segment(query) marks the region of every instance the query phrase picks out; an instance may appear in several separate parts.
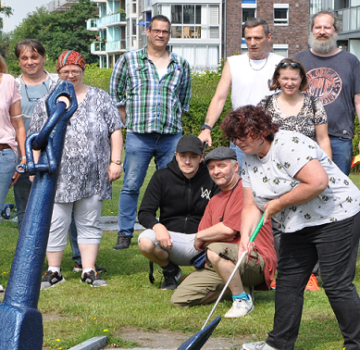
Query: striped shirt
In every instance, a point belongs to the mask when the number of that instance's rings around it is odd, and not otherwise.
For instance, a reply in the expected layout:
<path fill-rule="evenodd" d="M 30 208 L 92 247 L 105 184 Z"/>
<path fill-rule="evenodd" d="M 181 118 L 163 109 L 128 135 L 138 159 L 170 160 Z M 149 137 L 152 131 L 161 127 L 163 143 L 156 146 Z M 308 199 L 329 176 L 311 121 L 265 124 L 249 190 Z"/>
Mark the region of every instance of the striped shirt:
<path fill-rule="evenodd" d="M 126 121 L 125 125 L 128 131 L 139 133 L 147 133 L 176 134 L 182 131 L 181 119 L 182 113 L 189 110 L 189 104 L 191 96 L 191 79 L 189 63 L 181 57 L 173 53 L 169 53 L 170 59 L 166 74 L 159 80 L 159 76 L 156 68 L 152 61 L 147 57 L 147 48 L 129 52 L 121 56 L 114 69 L 110 80 L 109 93 L 114 102 L 117 107 L 126 106 Z"/>

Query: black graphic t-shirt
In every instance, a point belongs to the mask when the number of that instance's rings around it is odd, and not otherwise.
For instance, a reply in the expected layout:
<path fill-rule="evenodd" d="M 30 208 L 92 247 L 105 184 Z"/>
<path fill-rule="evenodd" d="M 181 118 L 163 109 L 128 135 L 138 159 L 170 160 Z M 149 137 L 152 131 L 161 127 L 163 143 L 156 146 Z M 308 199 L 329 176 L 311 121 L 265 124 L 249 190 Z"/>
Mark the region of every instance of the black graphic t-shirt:
<path fill-rule="evenodd" d="M 349 139 L 353 138 L 355 113 L 354 98 L 355 94 L 360 93 L 360 63 L 356 56 L 345 51 L 341 51 L 336 55 L 325 57 L 315 55 L 309 50 L 297 54 L 293 57 L 302 62 L 306 69 L 309 86 L 307 94 L 317 97 L 322 103 L 325 108 L 328 118 L 328 129 L 329 135 Z"/>

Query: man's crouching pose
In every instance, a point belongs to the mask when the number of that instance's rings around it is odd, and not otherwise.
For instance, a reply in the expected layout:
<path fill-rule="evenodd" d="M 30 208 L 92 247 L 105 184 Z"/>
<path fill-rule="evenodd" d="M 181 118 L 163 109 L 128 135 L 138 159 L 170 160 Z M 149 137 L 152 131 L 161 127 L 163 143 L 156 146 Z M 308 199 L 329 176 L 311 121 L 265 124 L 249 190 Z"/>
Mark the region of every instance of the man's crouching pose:
<path fill-rule="evenodd" d="M 209 173 L 214 182 L 219 186 L 222 192 L 214 196 L 207 206 L 194 241 L 195 248 L 199 251 L 206 249 L 206 263 L 204 267 L 193 272 L 184 280 L 172 296 L 171 303 L 175 306 L 185 307 L 209 303 L 217 299 L 243 251 L 239 251 L 241 214 L 243 201 L 242 181 L 238 173 L 238 164 L 235 151 L 224 147 L 220 147 L 210 152 L 205 158 Z M 268 290 L 274 275 L 277 263 L 270 220 L 263 227 L 252 245 L 252 251 L 245 256 L 238 273 L 234 275 L 229 285 L 233 300 L 233 304 L 230 310 L 225 314 L 225 318 L 234 318 L 247 315 L 254 310 L 252 293 L 249 292 L 254 287 L 261 290 Z"/>

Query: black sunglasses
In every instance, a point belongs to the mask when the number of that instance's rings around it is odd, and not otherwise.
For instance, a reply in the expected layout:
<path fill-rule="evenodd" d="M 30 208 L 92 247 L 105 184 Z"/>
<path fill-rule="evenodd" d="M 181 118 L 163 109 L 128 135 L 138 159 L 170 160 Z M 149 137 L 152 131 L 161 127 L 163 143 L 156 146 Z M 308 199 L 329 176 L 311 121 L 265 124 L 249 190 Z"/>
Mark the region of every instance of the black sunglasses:
<path fill-rule="evenodd" d="M 297 69 L 301 68 L 301 67 L 300 63 L 292 62 L 284 62 L 279 64 L 279 68 L 286 68 L 290 66 L 295 69 Z"/>

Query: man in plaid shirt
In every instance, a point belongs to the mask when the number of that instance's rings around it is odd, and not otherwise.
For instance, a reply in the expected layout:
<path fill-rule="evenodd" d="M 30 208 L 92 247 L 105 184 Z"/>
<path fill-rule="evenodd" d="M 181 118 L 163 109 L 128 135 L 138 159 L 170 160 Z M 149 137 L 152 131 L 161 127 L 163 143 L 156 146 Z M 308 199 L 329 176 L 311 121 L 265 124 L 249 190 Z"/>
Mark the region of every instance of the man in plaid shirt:
<path fill-rule="evenodd" d="M 110 94 L 120 113 L 127 130 L 125 149 L 126 154 L 124 164 L 124 182 L 119 201 L 119 229 L 117 242 L 113 249 L 127 249 L 130 245 L 135 223 L 139 190 L 143 183 L 149 163 L 154 155 L 157 169 L 165 168 L 174 156 L 176 146 L 182 135 L 181 117 L 183 112 L 188 111 L 191 94 L 191 80 L 189 62 L 177 55 L 166 50 L 170 36 L 170 20 L 161 14 L 152 18 L 146 32 L 148 39 L 148 44 L 145 48 L 129 52 L 120 57 L 112 73 L 109 90 Z M 120 165 L 122 160 L 118 160 Z"/>

